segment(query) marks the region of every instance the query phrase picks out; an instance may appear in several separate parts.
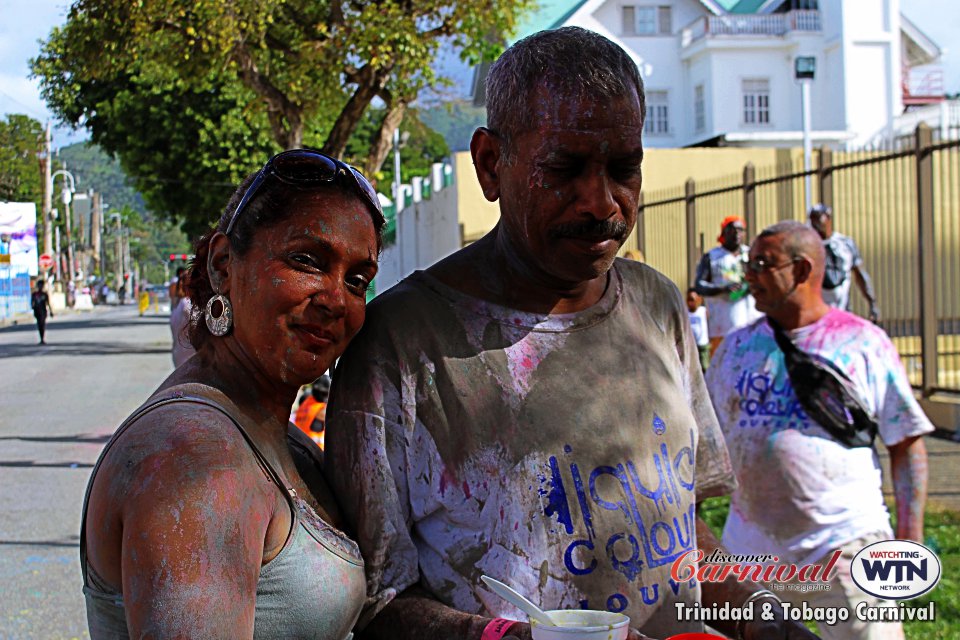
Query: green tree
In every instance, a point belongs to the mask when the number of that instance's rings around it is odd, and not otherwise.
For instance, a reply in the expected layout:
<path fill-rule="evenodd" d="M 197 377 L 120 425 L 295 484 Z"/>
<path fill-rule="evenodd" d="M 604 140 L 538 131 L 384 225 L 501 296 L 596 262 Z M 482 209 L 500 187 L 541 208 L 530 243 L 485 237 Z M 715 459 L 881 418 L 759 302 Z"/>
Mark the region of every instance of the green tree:
<path fill-rule="evenodd" d="M 144 215 L 148 210 L 141 194 L 133 187 L 118 160 L 103 151 L 98 145 L 87 142 L 80 142 L 59 149 L 55 157 L 54 169 L 64 166 L 69 169 L 76 179 L 76 187 L 78 191 L 95 190 L 101 194 L 104 202 L 114 211 L 126 207 Z"/>
<path fill-rule="evenodd" d="M 41 150 L 43 131 L 41 123 L 25 115 L 12 114 L 0 121 L 0 201 L 36 202 L 40 206 L 42 199 L 42 177 L 38 157 Z"/>
<path fill-rule="evenodd" d="M 441 43 L 453 43 L 471 61 L 492 58 L 501 46 L 488 37 L 490 33 L 512 33 L 521 12 L 532 6 L 534 0 L 381 0 L 373 2 L 313 0 L 76 0 L 64 26 L 54 30 L 31 65 L 49 106 L 64 122 L 87 127 L 97 143 L 118 156 L 150 204 L 161 204 L 164 213 L 194 218 L 198 204 L 207 222 L 216 214 L 207 197 L 222 204 L 225 187 L 256 166 L 251 157 L 262 158 L 264 149 L 318 146 L 331 155 L 342 157 L 366 110 L 375 100 L 384 114 L 359 164 L 368 174 L 378 170 L 389 151 L 391 135 L 422 88 L 440 82 L 431 64 Z M 167 192 L 157 200 L 150 191 Z M 187 200 L 176 203 L 176 190 Z M 158 181 L 153 191 L 145 182 Z"/>
<path fill-rule="evenodd" d="M 484 126 L 486 122 L 486 111 L 484 107 L 478 107 L 465 100 L 460 100 L 437 105 L 421 111 L 421 118 L 423 122 L 443 136 L 452 151 L 464 151 L 469 150 L 469 145 L 473 134 L 477 127 Z"/>
<path fill-rule="evenodd" d="M 413 176 L 429 176 L 433 163 L 441 161 L 450 155 L 450 149 L 443 136 L 425 124 L 421 119 L 421 110 L 413 108 L 408 111 L 399 129 L 403 140 L 400 151 L 401 161 L 401 182 L 408 183 Z M 347 146 L 345 157 L 348 162 L 356 163 L 358 158 L 363 155 L 371 142 L 379 133 L 382 121 L 386 116 L 385 109 L 372 109 L 367 112 Z M 376 180 L 380 190 L 389 193 L 394 177 L 394 165 L 391 160 L 382 164 L 381 170 L 370 174 L 370 178 Z"/>

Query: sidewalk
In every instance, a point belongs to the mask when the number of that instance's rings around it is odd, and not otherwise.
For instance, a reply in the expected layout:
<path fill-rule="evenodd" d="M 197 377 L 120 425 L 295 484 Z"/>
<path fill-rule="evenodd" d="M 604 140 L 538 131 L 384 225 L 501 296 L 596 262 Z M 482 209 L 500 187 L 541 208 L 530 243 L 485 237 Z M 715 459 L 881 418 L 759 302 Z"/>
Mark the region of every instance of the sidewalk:
<path fill-rule="evenodd" d="M 960 512 L 960 444 L 952 439 L 953 433 L 942 429 L 938 429 L 933 434 L 925 438 L 928 455 L 929 478 L 928 483 L 928 507 L 940 508 Z M 884 497 L 893 498 L 889 459 L 885 448 L 881 444 L 878 448 L 884 479 Z"/>
<path fill-rule="evenodd" d="M 11 326 L 29 325 L 31 326 L 35 325 L 35 319 L 32 313 L 23 313 L 4 318 L 0 318 L 0 329 Z M 53 318 L 54 322 L 58 318 L 90 313 L 95 313 L 99 310 L 103 310 L 105 305 L 97 305 L 91 310 L 79 310 L 68 308 L 57 310 Z M 118 305 L 107 305 L 106 308 L 113 308 Z M 123 305 L 127 307 L 132 305 Z"/>

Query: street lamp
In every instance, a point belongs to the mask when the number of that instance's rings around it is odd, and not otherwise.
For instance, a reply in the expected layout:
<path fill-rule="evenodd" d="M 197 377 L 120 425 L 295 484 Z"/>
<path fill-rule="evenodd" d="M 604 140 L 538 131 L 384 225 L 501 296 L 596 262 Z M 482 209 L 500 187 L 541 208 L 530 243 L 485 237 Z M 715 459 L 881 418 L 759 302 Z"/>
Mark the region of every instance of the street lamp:
<path fill-rule="evenodd" d="M 64 182 L 61 194 L 61 198 L 64 205 L 68 268 L 68 282 L 73 280 L 75 268 L 72 242 L 71 238 L 72 224 L 70 209 L 69 205 L 72 200 L 72 195 L 75 191 L 75 180 L 73 175 L 65 169 L 61 169 L 52 174 L 48 185 L 48 189 L 52 194 L 55 178 L 62 175 L 70 183 Z"/>
<path fill-rule="evenodd" d="M 815 76 L 816 59 L 812 56 L 797 56 L 795 60 L 795 79 L 801 82 L 801 110 L 802 114 L 805 194 L 807 211 L 812 205 L 812 183 L 810 173 L 812 164 L 811 159 L 812 153 L 811 130 L 810 86 Z"/>

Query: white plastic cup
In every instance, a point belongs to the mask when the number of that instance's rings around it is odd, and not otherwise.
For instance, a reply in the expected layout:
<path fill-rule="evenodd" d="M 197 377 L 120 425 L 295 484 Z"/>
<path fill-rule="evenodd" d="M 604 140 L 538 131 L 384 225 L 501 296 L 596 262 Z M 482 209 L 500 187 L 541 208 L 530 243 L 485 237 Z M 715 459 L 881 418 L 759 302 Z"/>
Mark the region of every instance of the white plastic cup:
<path fill-rule="evenodd" d="M 542 625 L 531 619 L 532 636 L 534 640 L 626 640 L 629 630 L 629 617 L 623 614 L 594 610 L 572 610 L 552 610 L 546 612 L 559 626 L 548 626 Z"/>

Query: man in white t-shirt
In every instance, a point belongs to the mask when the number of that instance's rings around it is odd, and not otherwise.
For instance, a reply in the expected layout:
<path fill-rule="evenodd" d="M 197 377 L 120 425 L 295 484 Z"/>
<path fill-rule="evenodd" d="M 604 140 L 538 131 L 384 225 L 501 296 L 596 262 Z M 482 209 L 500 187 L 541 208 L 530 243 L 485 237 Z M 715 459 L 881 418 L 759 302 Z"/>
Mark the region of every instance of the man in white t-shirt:
<path fill-rule="evenodd" d="M 777 591 L 782 597 L 814 606 L 845 606 L 851 609 L 850 622 L 819 628 L 823 638 L 903 638 L 899 623 L 866 623 L 858 621 L 852 609 L 863 600 L 879 606 L 883 603 L 860 591 L 850 580 L 850 561 L 855 553 L 871 542 L 894 537 L 882 493 L 881 470 L 874 447 L 847 445 L 808 415 L 798 397 L 767 318 L 727 335 L 707 373 L 707 383 L 738 479 L 721 541 L 734 554 L 776 554 L 783 563 L 803 564 L 820 561 L 837 549 L 843 550 L 829 592 Z M 821 295 L 825 251 L 815 231 L 795 220 L 776 224 L 762 232 L 751 247 L 746 277 L 759 310 L 778 323 L 798 350 L 829 361 L 842 370 L 857 397 L 878 422 L 878 436 L 890 453 L 897 513 L 896 538 L 921 541 L 927 477 L 926 450 L 921 436 L 934 430 L 915 399 L 894 346 L 882 330 L 858 316 L 826 305 Z"/>
<path fill-rule="evenodd" d="M 744 281 L 744 265 L 749 249 L 744 243 L 746 236 L 745 222 L 738 216 L 729 216 L 721 222 L 721 233 L 717 240 L 720 244 L 703 255 L 697 267 L 694 287 L 697 293 L 704 297 L 707 305 L 709 337 L 712 355 L 725 336 L 733 330 L 750 323 L 758 317 L 753 300 Z"/>
<path fill-rule="evenodd" d="M 851 280 L 855 280 L 861 292 L 869 303 L 869 319 L 875 323 L 879 320 L 879 308 L 870 277 L 863 265 L 863 260 L 858 247 L 852 238 L 833 230 L 832 208 L 818 203 L 809 212 L 810 223 L 822 239 L 825 251 L 825 265 L 822 295 L 826 303 L 833 307 L 849 311 Z"/>

